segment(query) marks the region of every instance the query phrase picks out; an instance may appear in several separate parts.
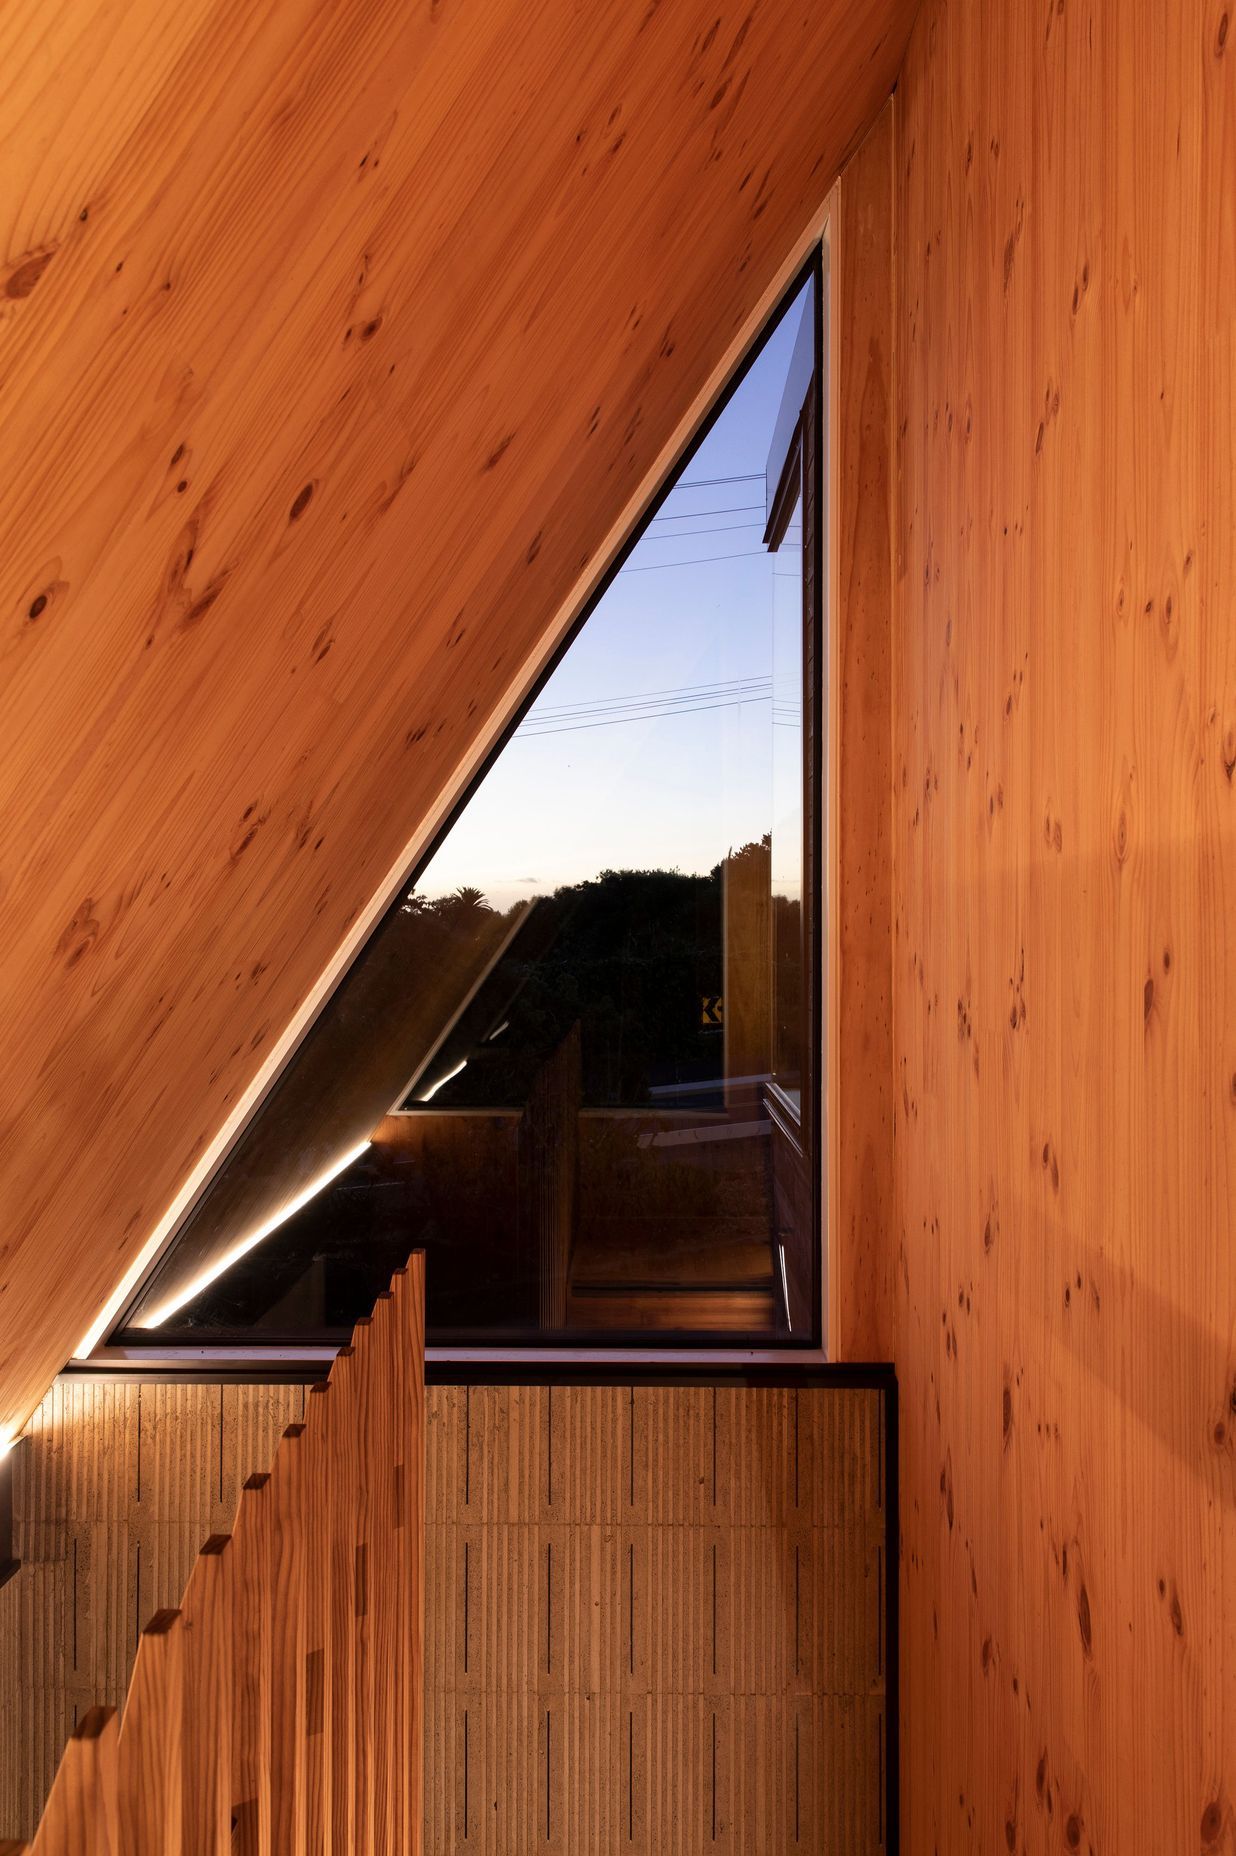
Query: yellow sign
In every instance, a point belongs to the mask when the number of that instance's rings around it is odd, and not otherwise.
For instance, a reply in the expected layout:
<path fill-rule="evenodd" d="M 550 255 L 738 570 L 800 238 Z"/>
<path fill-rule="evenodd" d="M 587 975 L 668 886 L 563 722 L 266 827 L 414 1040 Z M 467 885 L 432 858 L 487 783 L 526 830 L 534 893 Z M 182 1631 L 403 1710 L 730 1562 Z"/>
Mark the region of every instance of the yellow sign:
<path fill-rule="evenodd" d="M 723 999 L 721 995 L 709 995 L 701 998 L 701 1026 L 709 1028 L 723 1026 Z"/>

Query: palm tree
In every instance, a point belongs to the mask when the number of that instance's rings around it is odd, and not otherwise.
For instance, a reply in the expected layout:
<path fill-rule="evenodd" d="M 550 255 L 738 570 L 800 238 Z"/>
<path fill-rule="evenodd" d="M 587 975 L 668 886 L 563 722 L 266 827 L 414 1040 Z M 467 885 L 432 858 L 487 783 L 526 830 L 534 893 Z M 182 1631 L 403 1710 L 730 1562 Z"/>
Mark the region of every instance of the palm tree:
<path fill-rule="evenodd" d="M 480 911 L 493 912 L 482 890 L 470 885 L 459 885 L 449 896 L 442 899 L 442 907 L 451 914 Z"/>

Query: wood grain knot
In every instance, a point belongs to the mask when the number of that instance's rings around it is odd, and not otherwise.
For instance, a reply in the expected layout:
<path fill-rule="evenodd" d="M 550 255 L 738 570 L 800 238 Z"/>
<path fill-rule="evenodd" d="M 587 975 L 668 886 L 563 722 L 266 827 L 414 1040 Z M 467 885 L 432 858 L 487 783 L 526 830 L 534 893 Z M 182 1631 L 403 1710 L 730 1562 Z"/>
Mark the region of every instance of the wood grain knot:
<path fill-rule="evenodd" d="M 51 245 L 25 257 L 12 271 L 6 280 L 5 293 L 8 298 L 20 300 L 29 296 L 41 278 L 51 261 L 57 248 Z"/>

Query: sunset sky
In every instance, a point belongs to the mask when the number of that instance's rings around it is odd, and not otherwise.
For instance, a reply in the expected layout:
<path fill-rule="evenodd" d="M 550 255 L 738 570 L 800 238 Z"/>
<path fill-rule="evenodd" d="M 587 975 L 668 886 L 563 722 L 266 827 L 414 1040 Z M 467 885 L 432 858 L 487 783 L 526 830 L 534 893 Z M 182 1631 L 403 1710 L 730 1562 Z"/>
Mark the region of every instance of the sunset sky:
<path fill-rule="evenodd" d="M 500 907 L 613 867 L 659 867 L 701 873 L 728 851 L 771 830 L 774 812 L 772 711 L 774 558 L 763 549 L 766 461 L 800 317 L 812 314 L 811 283 L 805 284 L 684 474 L 417 885 L 431 896 L 472 884 Z M 792 546 L 776 556 L 777 573 L 797 571 Z"/>

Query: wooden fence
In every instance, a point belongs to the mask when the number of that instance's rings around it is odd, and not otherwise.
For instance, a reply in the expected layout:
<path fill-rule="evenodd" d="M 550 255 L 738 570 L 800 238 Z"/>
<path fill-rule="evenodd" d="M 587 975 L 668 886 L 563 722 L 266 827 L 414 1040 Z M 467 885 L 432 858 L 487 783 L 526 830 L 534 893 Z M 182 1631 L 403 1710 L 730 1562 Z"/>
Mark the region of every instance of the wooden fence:
<path fill-rule="evenodd" d="M 112 1709 L 91 1709 L 70 1739 L 30 1852 L 35 1856 L 354 1856 L 417 1856 L 422 1847 L 424 1572 L 424 1259 L 417 1254 L 341 1350 L 329 1377 L 307 1396 L 304 1422 L 287 1426 L 270 1472 L 247 1479 L 232 1535 L 214 1535 L 203 1544 L 179 1609 L 158 1611 L 142 1632 L 122 1721 Z"/>

